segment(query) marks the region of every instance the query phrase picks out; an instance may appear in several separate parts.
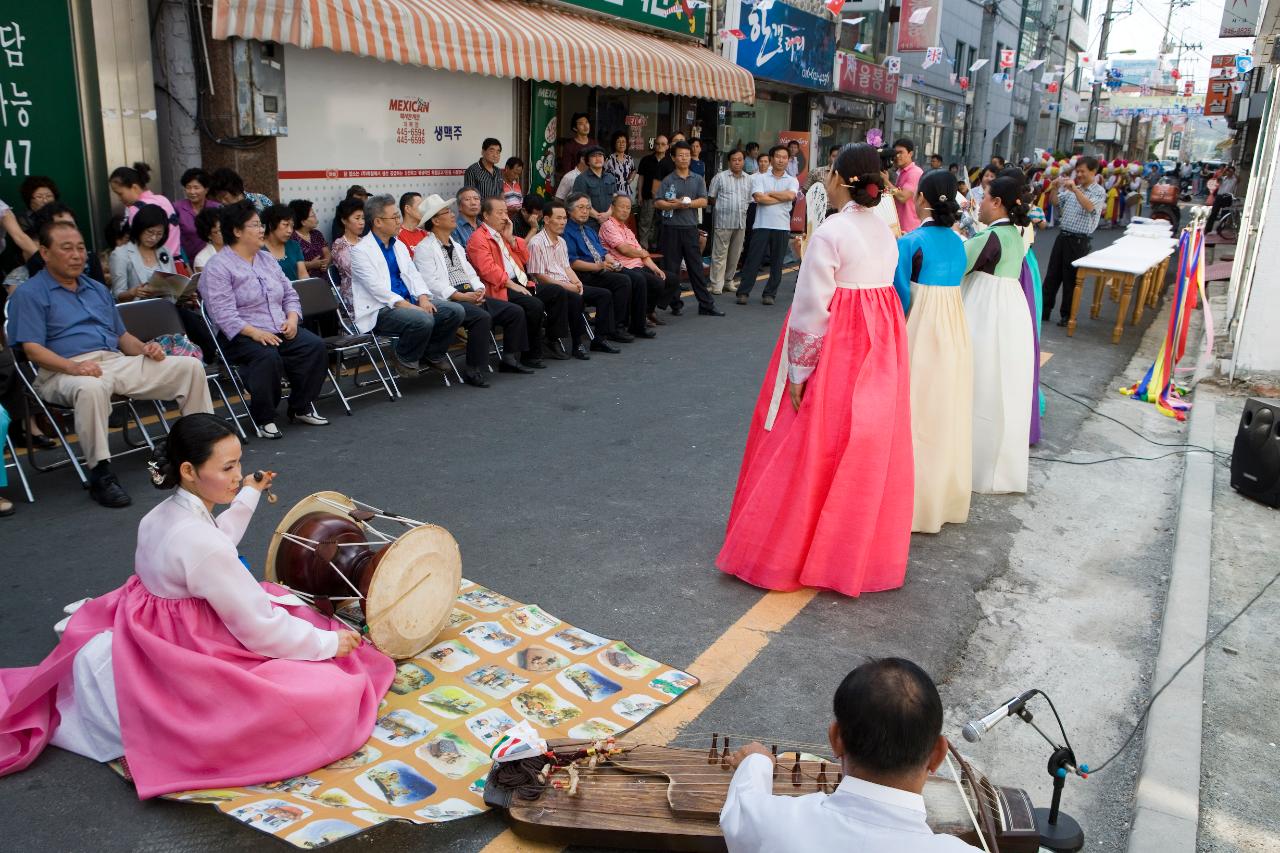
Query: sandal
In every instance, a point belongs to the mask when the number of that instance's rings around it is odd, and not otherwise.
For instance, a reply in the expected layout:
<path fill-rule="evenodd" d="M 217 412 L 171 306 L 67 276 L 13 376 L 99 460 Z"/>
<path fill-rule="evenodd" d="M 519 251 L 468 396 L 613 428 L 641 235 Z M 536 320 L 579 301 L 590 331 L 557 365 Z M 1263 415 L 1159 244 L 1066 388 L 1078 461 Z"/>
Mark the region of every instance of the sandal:
<path fill-rule="evenodd" d="M 16 508 L 12 501 L 4 498 L 0 497 L 0 517 L 5 517 L 13 515 L 16 511 Z"/>

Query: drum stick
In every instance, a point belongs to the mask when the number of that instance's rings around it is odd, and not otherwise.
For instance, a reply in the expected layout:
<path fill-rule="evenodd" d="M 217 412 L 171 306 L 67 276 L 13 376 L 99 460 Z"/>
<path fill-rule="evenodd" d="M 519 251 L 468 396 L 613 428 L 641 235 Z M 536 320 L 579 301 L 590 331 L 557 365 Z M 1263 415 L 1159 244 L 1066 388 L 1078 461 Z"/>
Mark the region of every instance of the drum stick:
<path fill-rule="evenodd" d="M 271 492 L 269 485 L 264 491 L 268 503 L 273 504 L 277 502 L 278 498 L 275 494 Z M 262 482 L 265 478 L 266 472 L 259 470 L 253 475 L 256 482 Z"/>

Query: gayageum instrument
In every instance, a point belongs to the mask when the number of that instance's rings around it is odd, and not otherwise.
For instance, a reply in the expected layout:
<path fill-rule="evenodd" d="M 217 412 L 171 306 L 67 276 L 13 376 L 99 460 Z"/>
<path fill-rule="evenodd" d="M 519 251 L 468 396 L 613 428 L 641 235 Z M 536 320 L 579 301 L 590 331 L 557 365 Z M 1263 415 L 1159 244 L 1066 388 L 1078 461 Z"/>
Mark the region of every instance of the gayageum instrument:
<path fill-rule="evenodd" d="M 377 648 L 394 659 L 412 658 L 430 645 L 446 623 L 461 583 L 461 558 L 458 544 L 446 529 L 376 508 L 335 492 L 318 492 L 299 501 L 279 524 L 269 545 L 264 577 L 286 588 L 323 613 L 341 619 L 366 634 Z M 377 519 L 403 528 L 395 534 L 385 533 L 372 526 Z"/>
<path fill-rule="evenodd" d="M 548 742 L 548 754 L 494 765 L 484 786 L 485 803 L 504 810 L 516 835 L 554 844 L 675 851 L 726 851 L 718 820 L 732 777 L 729 740 L 712 733 L 708 749 L 705 735 L 683 735 L 678 742 L 703 741 L 702 747 L 604 741 L 558 740 Z M 924 795 L 929 824 L 936 833 L 952 834 L 975 846 L 996 853 L 1035 853 L 1039 848 L 1039 836 L 1029 796 L 1019 789 L 996 786 L 952 749 L 947 763 L 954 776 L 934 775 L 926 781 Z M 839 766 L 795 750 L 779 754 L 775 745 L 774 794 L 790 796 L 833 792 L 841 781 Z"/>

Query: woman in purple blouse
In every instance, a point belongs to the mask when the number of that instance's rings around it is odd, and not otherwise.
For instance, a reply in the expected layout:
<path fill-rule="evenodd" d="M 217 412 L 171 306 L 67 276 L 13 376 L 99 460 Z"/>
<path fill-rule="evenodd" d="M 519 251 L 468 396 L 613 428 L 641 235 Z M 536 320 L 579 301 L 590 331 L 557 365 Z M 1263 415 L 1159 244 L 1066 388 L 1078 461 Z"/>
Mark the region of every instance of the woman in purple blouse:
<path fill-rule="evenodd" d="M 263 249 L 264 233 L 259 214 L 251 203 L 241 202 L 222 207 L 220 227 L 226 246 L 206 264 L 198 285 L 205 309 L 219 332 L 219 342 L 226 356 L 235 366 L 251 398 L 249 409 L 262 436 L 273 439 L 283 437 L 274 420 L 281 398 L 281 378 L 289 377 L 288 420 L 320 427 L 329 423 L 312 408 L 327 376 L 328 358 L 323 341 L 310 331 L 299 326 L 301 311 L 299 298 L 275 259 Z"/>
<path fill-rule="evenodd" d="M 195 222 L 196 217 L 203 209 L 220 207 L 219 203 L 208 198 L 208 192 L 210 177 L 202 168 L 191 168 L 182 174 L 180 181 L 185 197 L 175 203 L 180 235 L 180 245 L 184 256 L 189 263 L 194 265 L 196 256 L 206 247 L 207 241 L 200 237 Z"/>

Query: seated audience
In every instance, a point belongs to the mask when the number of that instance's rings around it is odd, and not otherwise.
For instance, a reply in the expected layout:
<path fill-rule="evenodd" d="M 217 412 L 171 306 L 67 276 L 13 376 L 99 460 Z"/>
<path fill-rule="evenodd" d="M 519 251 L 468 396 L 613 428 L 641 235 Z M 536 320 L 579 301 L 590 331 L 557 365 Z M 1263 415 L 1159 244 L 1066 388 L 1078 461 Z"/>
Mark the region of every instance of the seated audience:
<path fill-rule="evenodd" d="M 156 205 L 143 205 L 129 224 L 129 241 L 113 250 L 109 259 L 111 274 L 111 290 L 117 301 L 129 301 L 153 296 L 146 286 L 156 272 L 175 273 L 174 260 L 165 245 L 170 228 L 165 211 Z"/>
<path fill-rule="evenodd" d="M 422 197 L 420 193 L 410 191 L 401 195 L 399 201 L 399 208 L 403 222 L 396 238 L 407 246 L 411 258 L 415 256 L 417 246 L 429 233 L 421 217 L 420 208 Z"/>
<path fill-rule="evenodd" d="M 126 222 L 131 222 L 135 214 L 142 206 L 150 204 L 160 207 L 165 213 L 171 227 L 165 242 L 165 247 L 172 258 L 177 258 L 181 250 L 178 214 L 168 198 L 148 190 L 151 170 L 147 163 L 135 162 L 132 167 L 119 167 L 112 172 L 109 179 L 110 189 L 125 207 L 124 217 Z"/>
<path fill-rule="evenodd" d="M 308 200 L 301 199 L 290 201 L 289 206 L 293 216 L 293 231 L 292 240 L 297 243 L 301 251 L 303 263 L 308 277 L 323 276 L 330 262 L 330 247 L 318 227 L 318 220 L 313 203 Z"/>
<path fill-rule="evenodd" d="M 271 199 L 260 193 L 246 192 L 243 180 L 233 169 L 223 167 L 214 171 L 211 175 L 209 193 L 224 206 L 248 200 L 260 215 L 275 203 Z"/>
<path fill-rule="evenodd" d="M 361 239 L 366 231 L 363 200 L 352 196 L 339 204 L 335 217 L 335 223 L 340 227 L 339 236 L 332 241 L 331 256 L 332 265 L 338 270 L 339 277 L 338 286 L 344 304 L 349 314 L 353 301 L 351 286 L 351 269 L 350 252 Z"/>
<path fill-rule="evenodd" d="M 200 271 L 206 266 L 208 262 L 224 245 L 221 234 L 218 209 L 208 206 L 196 216 L 195 223 L 197 234 L 205 245 L 194 258 L 193 265 L 196 272 Z"/>
<path fill-rule="evenodd" d="M 730 761 L 736 769 L 719 819 L 729 853 L 810 853 L 814 851 L 972 851 L 976 849 L 952 835 L 934 835 L 927 822 L 922 792 L 928 776 L 942 763 L 948 752 L 948 740 L 942 735 L 943 705 L 933 680 L 917 665 L 901 658 L 885 658 L 862 664 L 845 677 L 834 697 L 834 717 L 828 732 L 830 746 L 844 776 L 832 794 L 815 793 L 797 797 L 774 794 L 775 757 L 758 742 L 740 748 Z"/>
<path fill-rule="evenodd" d="M 513 231 L 515 235 L 526 240 L 532 238 L 540 229 L 544 206 L 544 200 L 541 195 L 531 194 L 524 197 L 518 210 L 512 211 L 509 207 L 509 217 L 513 225 Z"/>
<path fill-rule="evenodd" d="M 200 213 L 220 207 L 218 202 L 208 198 L 211 177 L 202 169 L 193 167 L 182 174 L 180 184 L 183 188 L 185 197 L 178 200 L 175 206 L 177 215 L 181 249 L 184 257 L 194 265 L 197 257 L 207 247 L 208 239 L 200 236 L 196 221 Z"/>
<path fill-rule="evenodd" d="M 557 285 L 542 286 L 525 272 L 529 259 L 527 243 L 514 235 L 505 204 L 489 202 L 483 207 L 481 227 L 476 230 L 466 248 L 468 259 L 484 285 L 487 298 L 511 301 L 524 311 L 529 345 L 526 363 L 536 367 L 542 358 L 544 333 L 551 344 L 551 357 L 562 361 L 569 357 L 559 342 L 569 331 L 567 291 Z"/>
<path fill-rule="evenodd" d="M 482 369 L 488 365 L 490 334 L 494 325 L 502 330 L 503 342 L 500 372 L 533 373 L 532 368 L 542 364 L 531 358 L 528 366 L 521 364 L 521 357 L 528 358 L 528 336 L 523 309 L 508 301 L 486 298 L 485 286 L 467 259 L 465 246 L 454 242 L 451 235 L 456 225 L 456 217 L 452 209 L 455 200 L 446 201 L 434 193 L 423 201 L 418 214 L 422 223 L 430 229 L 413 258 L 415 266 L 434 295 L 461 305 L 465 313 L 463 325 L 467 332 L 467 374 L 476 373 L 483 379 Z"/>
<path fill-rule="evenodd" d="M 401 222 L 394 197 L 380 193 L 365 201 L 364 217 L 370 230 L 350 251 L 353 320 L 358 331 L 396 337 L 395 354 L 401 374 L 413 376 L 420 373 L 424 358 L 429 367 L 443 372 L 450 369 L 446 354 L 465 313 L 460 306 L 434 298 L 412 262 L 407 247 L 396 238 Z"/>
<path fill-rule="evenodd" d="M 289 280 L 294 281 L 305 279 L 310 277 L 303 259 L 302 249 L 299 243 L 292 239 L 294 226 L 294 213 L 287 205 L 273 205 L 260 215 L 265 233 L 265 249 L 270 256 L 277 261 L 281 270 Z"/>
<path fill-rule="evenodd" d="M 264 250 L 263 224 L 252 203 L 242 202 L 222 207 L 220 225 L 226 246 L 206 265 L 198 285 L 206 312 L 218 330 L 222 351 L 235 366 L 251 398 L 248 409 L 262 436 L 275 440 L 283 437 L 274 419 L 282 397 L 281 381 L 289 377 L 288 420 L 316 426 L 327 425 L 328 420 L 315 413 L 313 406 L 326 379 L 328 358 L 322 339 L 300 326 L 301 312 L 299 298 L 277 261 Z"/>
<path fill-rule="evenodd" d="M 454 240 L 461 245 L 468 246 L 472 236 L 480 225 L 480 216 L 482 208 L 482 200 L 480 195 L 475 189 L 464 187 L 455 194 L 458 210 L 458 224 L 453 236 Z"/>
<path fill-rule="evenodd" d="M 628 225 L 633 205 L 630 196 L 620 195 L 614 197 L 611 207 L 611 216 L 601 224 L 599 234 L 601 242 L 608 254 L 631 280 L 633 291 L 645 292 L 648 313 L 647 320 L 649 325 L 666 325 L 657 317 L 656 308 L 667 308 L 676 292 L 674 283 L 668 281 L 666 274 L 654 261 L 650 252 L 641 246 L 635 234 Z M 639 334 L 637 320 L 632 316 L 631 332 Z"/>
<path fill-rule="evenodd" d="M 582 360 L 589 360 L 588 348 L 598 352 L 617 353 L 621 351 L 605 340 L 604 331 L 616 328 L 613 310 L 613 297 L 609 290 L 584 284 L 570 265 L 567 244 L 562 236 L 569 221 L 564 203 L 557 199 L 547 204 L 543 230 L 530 241 L 527 271 L 541 286 L 552 285 L 560 287 L 567 293 L 567 309 L 573 357 Z M 595 324 L 597 333 L 589 348 L 584 339 L 587 335 L 586 320 L 583 312 L 588 305 L 596 309 Z"/>
<path fill-rule="evenodd" d="M 584 193 L 572 193 L 567 204 L 570 217 L 563 236 L 566 242 L 571 266 L 585 285 L 602 288 L 610 292 L 612 299 L 611 312 L 616 326 L 600 327 L 600 315 L 597 313 L 597 333 L 611 340 L 630 343 L 635 337 L 627 330 L 628 326 L 638 324 L 639 333 L 648 338 L 655 335 L 644 327 L 644 319 L 647 314 L 647 291 L 643 288 L 633 291 L 630 278 L 624 273 L 618 261 L 609 257 L 595 228 L 590 225 L 592 212 L 590 199 Z"/>
<path fill-rule="evenodd" d="M 517 157 L 510 157 L 506 162 L 502 175 L 502 196 L 513 218 L 516 211 L 520 209 L 523 203 L 524 196 L 521 182 L 525 166 L 524 161 Z"/>
<path fill-rule="evenodd" d="M 132 502 L 109 467 L 108 423 L 114 394 L 145 399 L 176 400 L 184 414 L 212 411 L 204 366 L 195 358 L 167 357 L 156 342 L 144 343 L 126 331 L 107 286 L 84 275 L 87 252 L 82 235 L 72 224 L 50 221 L 40 232 L 40 251 L 46 267 L 17 289 L 8 300 L 7 336 L 38 368 L 35 387 L 40 397 L 52 403 L 73 408 L 76 434 L 89 471 L 90 496 L 104 507 L 124 507 Z"/>
<path fill-rule="evenodd" d="M 339 202 L 339 208 L 346 202 L 352 199 L 358 200 L 361 211 L 363 208 L 363 204 L 369 195 L 366 189 L 360 185 L 353 185 L 348 188 L 343 202 Z M 330 238 L 331 242 L 337 240 L 343 233 L 343 224 L 335 208 L 335 214 L 332 221 Z"/>
<path fill-rule="evenodd" d="M 54 222 L 66 223 L 78 228 L 77 220 L 71 208 L 62 202 L 54 202 L 43 206 L 31 217 L 34 234 L 38 235 L 40 230 L 48 224 Z M 108 234 L 107 245 L 113 250 L 129 240 L 129 229 L 121 217 L 111 217 L 108 221 L 106 230 Z M 108 283 L 109 269 L 104 270 L 102 260 L 96 252 L 88 255 L 85 274 L 96 281 Z M 29 277 L 34 275 L 44 268 L 45 262 L 41 253 L 37 251 L 28 260 L 25 265 Z"/>

